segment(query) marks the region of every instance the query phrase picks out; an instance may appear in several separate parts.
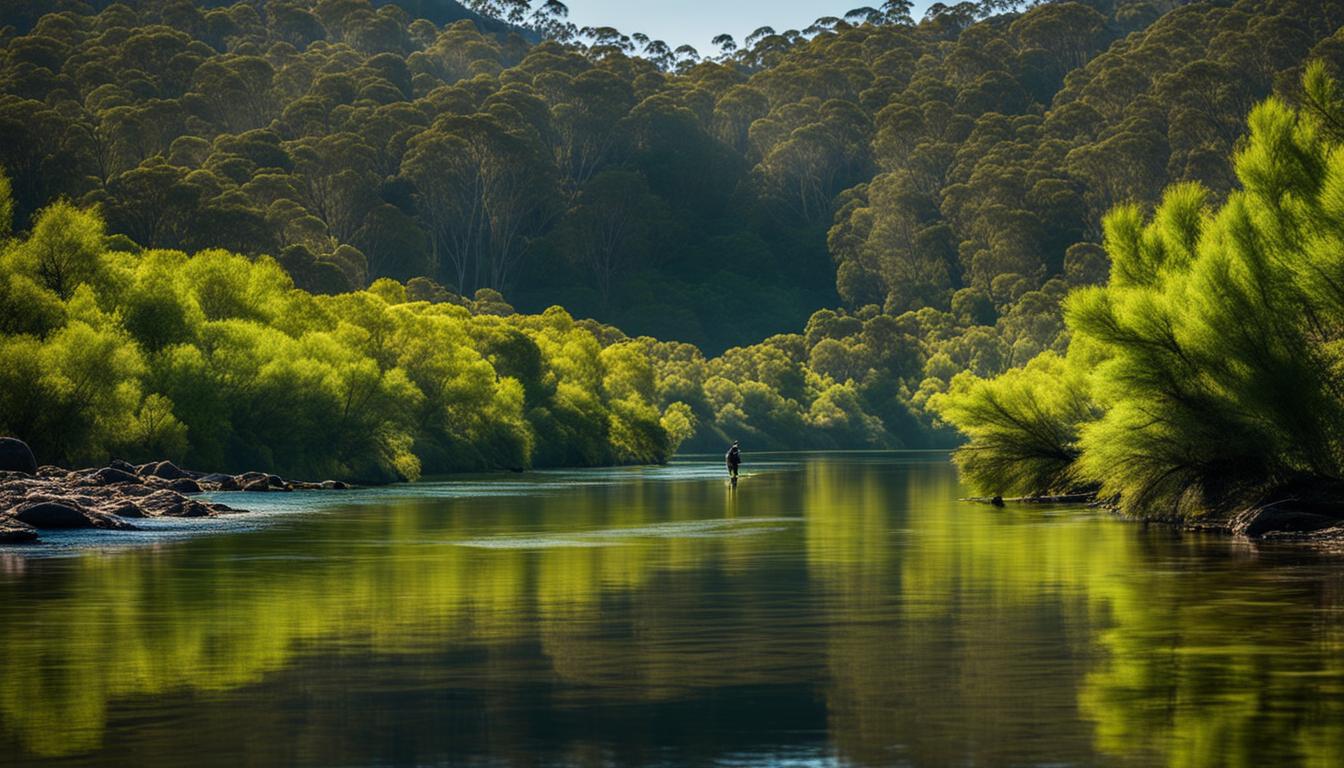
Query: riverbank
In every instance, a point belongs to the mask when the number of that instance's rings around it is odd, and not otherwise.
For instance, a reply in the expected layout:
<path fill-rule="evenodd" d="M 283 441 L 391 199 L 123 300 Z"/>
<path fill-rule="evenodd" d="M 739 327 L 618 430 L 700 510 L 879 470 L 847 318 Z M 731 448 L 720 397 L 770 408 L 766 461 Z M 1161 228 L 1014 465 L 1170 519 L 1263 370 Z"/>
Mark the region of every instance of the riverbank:
<path fill-rule="evenodd" d="M 1073 493 L 1061 495 L 1014 497 L 969 497 L 961 500 L 1001 507 L 1010 504 L 1079 504 L 1108 510 L 1128 519 L 1144 522 L 1169 524 L 1186 530 L 1219 533 L 1255 540 L 1308 542 L 1335 545 L 1344 544 L 1344 518 L 1324 513 L 1320 504 L 1311 504 L 1313 511 L 1296 507 L 1292 498 L 1247 508 L 1231 514 L 1206 516 L 1192 519 L 1179 516 L 1132 516 L 1112 503 L 1101 500 L 1093 493 Z"/>
<path fill-rule="evenodd" d="M 289 480 L 264 472 L 206 473 L 181 468 L 166 460 L 136 465 L 116 459 L 101 467 L 72 469 L 37 464 L 26 444 L 13 438 L 0 438 L 0 544 L 36 543 L 44 530 L 90 529 L 112 531 L 138 530 L 134 520 L 148 518 L 196 518 L 243 512 L 248 510 L 193 497 L 203 493 L 219 491 L 280 492 L 299 490 L 336 490 L 350 487 L 341 481 L 306 482 Z"/>

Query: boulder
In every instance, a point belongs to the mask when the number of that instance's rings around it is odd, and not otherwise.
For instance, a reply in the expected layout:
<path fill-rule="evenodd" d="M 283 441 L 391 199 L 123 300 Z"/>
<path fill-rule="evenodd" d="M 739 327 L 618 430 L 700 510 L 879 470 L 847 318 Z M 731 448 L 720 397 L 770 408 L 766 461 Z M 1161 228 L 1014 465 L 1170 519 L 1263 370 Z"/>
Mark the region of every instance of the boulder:
<path fill-rule="evenodd" d="M 140 478 L 134 474 L 113 466 L 108 466 L 98 470 L 89 477 L 89 480 L 99 485 L 126 484 L 139 484 L 142 482 Z"/>
<path fill-rule="evenodd" d="M 12 518 L 0 517 L 0 544 L 11 544 L 26 543 L 34 541 L 38 538 L 37 530 L 31 526 Z"/>
<path fill-rule="evenodd" d="M 15 508 L 11 514 L 14 519 L 38 529 L 63 529 L 96 528 L 119 530 L 134 530 L 133 526 L 114 516 L 85 510 L 71 504 L 52 501 L 29 502 Z"/>
<path fill-rule="evenodd" d="M 322 489 L 329 490 L 343 490 L 349 488 L 348 484 L 337 480 L 325 480 L 319 484 Z"/>
<path fill-rule="evenodd" d="M 157 491 L 149 496 L 143 498 L 139 504 L 146 514 L 156 517 L 200 517 L 212 515 L 212 511 L 209 507 L 173 491 L 164 489 Z"/>
<path fill-rule="evenodd" d="M 132 474 L 137 474 L 137 467 L 134 465 L 122 459 L 113 459 L 106 465 L 109 467 L 120 470 Z"/>
<path fill-rule="evenodd" d="M 197 480 L 198 486 L 203 490 L 232 491 L 239 490 L 239 484 L 236 478 L 232 475 L 221 473 L 213 473 L 203 476 Z"/>
<path fill-rule="evenodd" d="M 17 507 L 12 513 L 13 517 L 21 522 L 36 528 L 80 528 L 93 527 L 83 511 L 73 506 L 54 501 L 32 501 Z"/>
<path fill-rule="evenodd" d="M 180 517 L 206 517 L 214 515 L 214 510 L 210 507 L 193 499 L 185 499 L 180 512 Z"/>
<path fill-rule="evenodd" d="M 160 462 L 143 465 L 138 469 L 141 476 L 156 477 L 168 480 L 175 480 L 187 477 L 186 473 L 170 461 L 165 460 Z"/>
<path fill-rule="evenodd" d="M 0 470 L 21 472 L 27 475 L 37 475 L 38 467 L 34 456 L 28 445 L 19 439 L 10 437 L 0 437 Z"/>
<path fill-rule="evenodd" d="M 99 509 L 101 512 L 123 518 L 142 518 L 146 517 L 145 513 L 135 503 L 128 501 L 122 501 L 118 502 L 113 502 Z"/>
<path fill-rule="evenodd" d="M 1234 533 L 1251 538 L 1260 538 L 1271 533 L 1307 533 L 1322 530 L 1340 524 L 1339 519 L 1314 513 L 1298 511 L 1281 507 L 1259 507 L 1244 511 L 1233 519 L 1231 527 Z"/>
<path fill-rule="evenodd" d="M 139 505 L 146 515 L 155 517 L 166 516 L 170 517 L 179 516 L 183 502 L 187 499 L 179 494 L 169 490 L 163 489 L 154 492 L 140 499 Z"/>
<path fill-rule="evenodd" d="M 241 490 L 251 492 L 266 492 L 272 490 L 270 485 L 265 477 L 249 479 L 248 481 L 241 485 Z"/>
<path fill-rule="evenodd" d="M 200 493 L 202 489 L 196 480 L 184 477 L 173 481 L 168 486 L 169 489 L 179 493 Z"/>

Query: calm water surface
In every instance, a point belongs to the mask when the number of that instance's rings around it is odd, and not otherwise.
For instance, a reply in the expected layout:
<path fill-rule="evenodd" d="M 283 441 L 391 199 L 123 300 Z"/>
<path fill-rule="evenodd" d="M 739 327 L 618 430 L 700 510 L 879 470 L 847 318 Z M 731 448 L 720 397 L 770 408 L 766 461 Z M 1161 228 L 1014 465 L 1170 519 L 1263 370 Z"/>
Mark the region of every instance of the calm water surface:
<path fill-rule="evenodd" d="M 736 492 L 726 487 L 718 460 L 681 460 L 668 467 L 536 473 L 346 493 L 247 496 L 257 514 L 222 521 L 162 523 L 110 550 L 69 534 L 38 550 L 0 550 L 0 765 L 220 766 L 627 765 L 681 766 L 1340 765 L 1344 756 L 1344 559 L 1123 522 L 1085 510 L 992 508 L 961 503 L 956 471 L 939 454 L 835 454 L 755 457 Z"/>

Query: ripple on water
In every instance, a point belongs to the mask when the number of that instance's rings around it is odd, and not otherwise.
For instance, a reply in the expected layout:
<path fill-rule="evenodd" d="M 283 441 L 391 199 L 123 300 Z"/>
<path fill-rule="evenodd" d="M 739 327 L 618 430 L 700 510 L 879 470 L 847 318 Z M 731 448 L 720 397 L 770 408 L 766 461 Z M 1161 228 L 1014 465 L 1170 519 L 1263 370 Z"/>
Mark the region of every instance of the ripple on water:
<path fill-rule="evenodd" d="M 770 518 L 716 519 L 660 523 L 634 527 L 606 529 L 580 532 L 566 531 L 547 534 L 506 535 L 474 538 L 450 542 L 457 546 L 486 549 L 536 549 L 619 546 L 647 539 L 722 538 L 758 535 L 786 530 L 789 525 L 799 523 L 799 518 L 769 517 Z"/>

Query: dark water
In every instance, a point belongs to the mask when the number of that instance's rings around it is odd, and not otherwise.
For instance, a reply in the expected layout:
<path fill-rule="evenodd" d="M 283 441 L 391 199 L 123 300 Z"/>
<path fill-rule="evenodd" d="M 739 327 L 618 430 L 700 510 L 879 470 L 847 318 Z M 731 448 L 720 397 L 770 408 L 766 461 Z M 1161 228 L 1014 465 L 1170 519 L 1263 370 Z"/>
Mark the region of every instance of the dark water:
<path fill-rule="evenodd" d="M 704 765 L 1005 766 L 1009 765 L 1332 766 L 1344 758 L 1344 560 L 1291 548 L 1268 548 L 1119 521 L 1086 510 L 994 509 L 961 503 L 955 472 L 940 454 L 845 454 L 757 459 L 735 493 L 726 488 L 718 462 L 681 461 L 670 467 L 533 474 L 345 494 L 270 494 L 266 513 L 221 522 L 168 524 L 111 551 L 59 536 L 36 556 L 0 550 L 0 764 L 141 766 Z"/>

